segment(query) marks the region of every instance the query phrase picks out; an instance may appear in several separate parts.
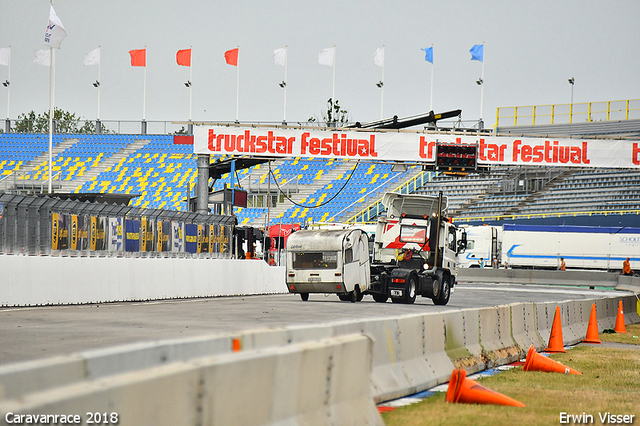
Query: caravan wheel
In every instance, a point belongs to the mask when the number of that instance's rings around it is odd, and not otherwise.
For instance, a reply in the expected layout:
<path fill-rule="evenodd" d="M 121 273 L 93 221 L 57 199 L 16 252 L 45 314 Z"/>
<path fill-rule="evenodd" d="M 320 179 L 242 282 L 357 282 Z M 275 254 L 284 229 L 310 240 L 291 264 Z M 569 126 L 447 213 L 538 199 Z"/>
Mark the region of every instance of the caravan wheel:
<path fill-rule="evenodd" d="M 358 285 L 356 285 L 353 291 L 349 293 L 351 297 L 351 302 L 354 303 L 355 303 L 362 300 L 363 296 Z"/>
<path fill-rule="evenodd" d="M 300 298 L 301 296 L 302 301 L 308 301 L 309 297 L 309 293 L 300 293 Z"/>

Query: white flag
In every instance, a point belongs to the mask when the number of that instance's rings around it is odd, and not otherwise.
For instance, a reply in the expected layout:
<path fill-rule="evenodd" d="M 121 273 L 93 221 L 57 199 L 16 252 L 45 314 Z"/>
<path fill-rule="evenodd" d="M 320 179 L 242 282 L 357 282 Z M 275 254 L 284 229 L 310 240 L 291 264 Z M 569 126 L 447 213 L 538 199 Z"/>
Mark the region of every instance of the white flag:
<path fill-rule="evenodd" d="M 0 65 L 9 66 L 10 62 L 11 54 L 11 49 L 9 48 L 0 48 Z"/>
<path fill-rule="evenodd" d="M 383 67 L 384 65 L 384 47 L 382 48 L 378 48 L 375 53 L 373 59 L 374 65 L 379 67 Z"/>
<path fill-rule="evenodd" d="M 287 54 L 287 49 L 285 48 L 278 48 L 280 49 L 276 49 L 273 51 L 274 63 L 276 65 L 286 66 Z"/>
<path fill-rule="evenodd" d="M 334 66 L 335 47 L 333 48 L 326 48 L 319 52 L 318 57 L 318 63 L 322 65 L 330 66 Z"/>
<path fill-rule="evenodd" d="M 50 9 L 50 14 L 48 24 L 44 39 L 44 44 L 49 47 L 58 48 L 59 50 L 62 41 L 67 35 L 62 23 L 55 13 L 52 5 Z"/>
<path fill-rule="evenodd" d="M 38 64 L 46 66 L 50 66 L 51 64 L 51 54 L 50 50 L 37 50 L 36 52 L 35 50 L 35 55 L 33 61 L 34 62 Z"/>
<path fill-rule="evenodd" d="M 86 55 L 83 60 L 83 64 L 86 66 L 95 65 L 99 65 L 100 63 L 100 47 L 93 50 Z"/>

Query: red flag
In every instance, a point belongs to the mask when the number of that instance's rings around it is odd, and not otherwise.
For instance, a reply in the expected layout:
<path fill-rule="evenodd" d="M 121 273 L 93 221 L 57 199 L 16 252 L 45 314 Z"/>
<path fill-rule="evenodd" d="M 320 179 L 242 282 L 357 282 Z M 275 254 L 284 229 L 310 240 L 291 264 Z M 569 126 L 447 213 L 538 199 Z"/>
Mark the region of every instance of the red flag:
<path fill-rule="evenodd" d="M 228 65 L 237 66 L 239 48 L 234 48 L 236 49 L 232 49 L 225 52 L 225 59 Z"/>
<path fill-rule="evenodd" d="M 138 50 L 133 50 L 129 51 L 129 53 L 131 57 L 131 65 L 133 66 L 146 67 L 146 49 L 136 49 Z"/>
<path fill-rule="evenodd" d="M 178 51 L 176 56 L 177 64 L 181 66 L 191 67 L 191 49 L 186 49 L 184 50 L 180 50 Z"/>

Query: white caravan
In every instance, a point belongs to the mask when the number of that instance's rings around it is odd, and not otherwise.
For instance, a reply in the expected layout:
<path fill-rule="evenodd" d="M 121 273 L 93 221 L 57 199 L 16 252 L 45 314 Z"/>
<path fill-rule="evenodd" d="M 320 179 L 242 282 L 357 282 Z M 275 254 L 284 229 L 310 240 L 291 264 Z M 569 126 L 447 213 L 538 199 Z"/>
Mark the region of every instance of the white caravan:
<path fill-rule="evenodd" d="M 290 293 L 298 293 L 304 301 L 308 300 L 310 293 L 336 293 L 341 300 L 354 302 L 362 300 L 363 292 L 368 291 L 370 280 L 369 246 L 367 234 L 362 229 L 321 229 L 319 230 L 304 230 L 293 233 L 288 239 L 287 248 L 287 274 L 286 281 Z"/>

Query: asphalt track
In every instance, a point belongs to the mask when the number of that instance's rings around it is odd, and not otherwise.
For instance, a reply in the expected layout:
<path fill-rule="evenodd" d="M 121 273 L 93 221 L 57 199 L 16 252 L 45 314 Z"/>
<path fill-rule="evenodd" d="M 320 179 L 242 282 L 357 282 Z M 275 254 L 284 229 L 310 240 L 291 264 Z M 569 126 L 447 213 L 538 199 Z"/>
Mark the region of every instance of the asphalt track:
<path fill-rule="evenodd" d="M 262 328 L 274 328 L 288 325 L 321 323 L 377 317 L 393 317 L 424 312 L 444 312 L 469 308 L 487 307 L 522 302 L 552 302 L 614 296 L 628 293 L 610 290 L 593 290 L 575 287 L 516 285 L 458 284 L 447 306 L 435 306 L 430 299 L 418 297 L 414 305 L 395 304 L 388 302 L 384 304 L 377 303 L 368 295 L 359 303 L 340 302 L 336 295 L 312 294 L 308 302 L 303 302 L 297 294 L 209 298 L 123 303 L 0 309 L 0 364 L 30 360 L 129 343 L 197 336 Z"/>

